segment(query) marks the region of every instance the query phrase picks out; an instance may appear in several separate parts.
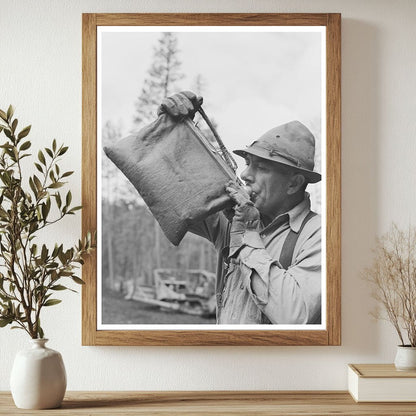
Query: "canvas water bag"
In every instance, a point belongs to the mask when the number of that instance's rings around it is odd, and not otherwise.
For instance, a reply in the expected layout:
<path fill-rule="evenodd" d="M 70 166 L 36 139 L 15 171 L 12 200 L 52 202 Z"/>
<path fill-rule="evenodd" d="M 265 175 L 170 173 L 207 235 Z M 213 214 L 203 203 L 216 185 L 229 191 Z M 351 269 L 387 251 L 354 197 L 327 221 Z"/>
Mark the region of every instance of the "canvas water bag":
<path fill-rule="evenodd" d="M 225 191 L 225 185 L 230 179 L 236 180 L 235 173 L 194 123 L 188 118 L 178 122 L 165 114 L 161 114 L 155 121 L 138 132 L 123 139 L 112 146 L 104 149 L 106 154 L 125 175 L 135 187 L 160 225 L 167 238 L 175 245 L 179 244 L 192 223 L 199 222 L 214 213 L 232 205 L 232 201 Z"/>

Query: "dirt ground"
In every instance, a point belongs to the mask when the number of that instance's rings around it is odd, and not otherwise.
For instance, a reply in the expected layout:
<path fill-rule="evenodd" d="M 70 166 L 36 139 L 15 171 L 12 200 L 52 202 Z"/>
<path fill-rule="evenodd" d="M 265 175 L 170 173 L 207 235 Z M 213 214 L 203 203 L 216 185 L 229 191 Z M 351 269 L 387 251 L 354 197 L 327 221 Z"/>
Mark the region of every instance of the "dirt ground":
<path fill-rule="evenodd" d="M 180 313 L 173 311 L 161 311 L 159 307 L 142 303 L 134 300 L 125 300 L 121 293 L 110 291 L 104 291 L 102 299 L 102 310 L 103 324 L 215 324 L 215 318 L 208 318 Z"/>

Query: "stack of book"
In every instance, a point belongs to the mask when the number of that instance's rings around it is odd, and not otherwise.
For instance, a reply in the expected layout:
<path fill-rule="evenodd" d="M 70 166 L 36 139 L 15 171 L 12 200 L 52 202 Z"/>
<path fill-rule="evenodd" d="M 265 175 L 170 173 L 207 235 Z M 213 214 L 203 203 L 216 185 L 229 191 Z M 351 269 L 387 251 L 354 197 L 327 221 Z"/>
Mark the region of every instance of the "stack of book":
<path fill-rule="evenodd" d="M 416 371 L 398 371 L 393 364 L 349 364 L 348 369 L 348 388 L 350 393 L 356 402 L 416 402 Z"/>

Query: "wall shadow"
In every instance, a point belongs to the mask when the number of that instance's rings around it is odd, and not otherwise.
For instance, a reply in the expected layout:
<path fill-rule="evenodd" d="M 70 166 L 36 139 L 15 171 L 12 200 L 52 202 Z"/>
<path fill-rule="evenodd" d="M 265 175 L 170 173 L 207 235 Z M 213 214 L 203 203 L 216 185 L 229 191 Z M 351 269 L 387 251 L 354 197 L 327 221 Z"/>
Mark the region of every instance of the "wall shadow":
<path fill-rule="evenodd" d="M 379 343 L 376 324 L 369 314 L 372 308 L 371 287 L 359 276 L 365 266 L 371 266 L 372 250 L 378 230 L 378 219 L 379 215 L 378 202 L 381 188 L 378 173 L 380 169 L 378 155 L 380 150 L 378 141 L 380 109 L 380 96 L 379 92 L 380 78 L 378 63 L 380 59 L 379 27 L 356 19 L 342 19 L 342 26 L 342 337 L 343 353 L 359 355 L 361 360 L 367 355 L 372 356 L 376 355 Z"/>

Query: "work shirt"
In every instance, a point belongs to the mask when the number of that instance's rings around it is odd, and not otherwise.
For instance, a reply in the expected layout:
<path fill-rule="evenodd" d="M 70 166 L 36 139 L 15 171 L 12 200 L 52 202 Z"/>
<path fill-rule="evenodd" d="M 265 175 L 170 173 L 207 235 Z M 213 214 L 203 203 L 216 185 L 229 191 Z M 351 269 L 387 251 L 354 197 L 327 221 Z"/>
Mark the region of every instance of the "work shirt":
<path fill-rule="evenodd" d="M 295 246 L 291 264 L 286 271 L 279 262 L 283 245 L 291 229 L 298 234 L 304 220 L 310 213 L 310 201 L 307 193 L 303 201 L 285 214 L 281 214 L 265 227 L 261 225 L 258 230 L 239 231 L 230 235 L 231 224 L 222 213 L 214 214 L 201 223 L 192 227 L 191 231 L 210 240 L 215 246 L 219 254 L 218 258 L 216 291 L 217 299 L 217 324 L 306 324 L 321 323 L 321 217 L 317 215 L 308 220 L 301 231 Z"/>

